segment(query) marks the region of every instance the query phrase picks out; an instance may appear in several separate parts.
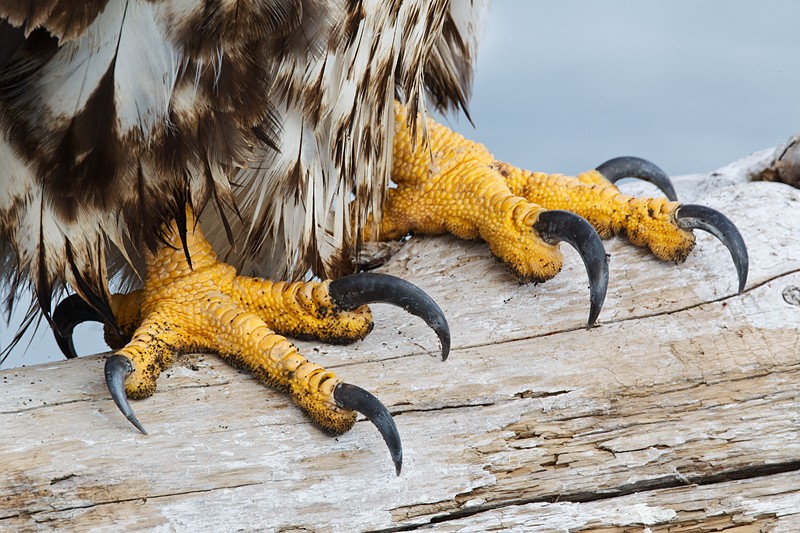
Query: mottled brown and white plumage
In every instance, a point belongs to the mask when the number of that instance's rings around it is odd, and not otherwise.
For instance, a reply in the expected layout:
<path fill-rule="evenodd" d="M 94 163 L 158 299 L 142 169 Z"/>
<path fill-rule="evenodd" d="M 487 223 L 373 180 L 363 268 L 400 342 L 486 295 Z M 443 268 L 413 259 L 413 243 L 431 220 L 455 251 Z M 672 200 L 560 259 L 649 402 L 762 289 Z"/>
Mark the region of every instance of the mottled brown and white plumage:
<path fill-rule="evenodd" d="M 361 228 L 370 214 L 379 218 L 383 195 L 390 181 L 394 99 L 402 101 L 424 114 L 427 103 L 439 109 L 465 109 L 479 33 L 486 13 L 486 0 L 113 0 L 0 0 L 0 260 L 3 288 L 10 303 L 30 284 L 46 317 L 54 292 L 67 285 L 108 317 L 108 279 L 137 272 L 143 248 L 157 245 L 161 223 L 174 218 L 185 224 L 184 203 L 193 206 L 218 252 L 243 273 L 282 278 L 299 277 L 310 271 L 321 276 L 336 276 L 352 270 Z"/>

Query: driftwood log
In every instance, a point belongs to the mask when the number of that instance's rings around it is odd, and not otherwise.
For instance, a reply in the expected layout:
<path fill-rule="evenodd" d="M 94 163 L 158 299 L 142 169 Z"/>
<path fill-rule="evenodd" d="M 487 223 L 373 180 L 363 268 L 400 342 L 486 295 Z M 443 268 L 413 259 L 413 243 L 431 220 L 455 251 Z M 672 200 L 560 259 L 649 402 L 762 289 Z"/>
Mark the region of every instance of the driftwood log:
<path fill-rule="evenodd" d="M 485 245 L 446 238 L 412 239 L 382 270 L 416 282 L 438 301 L 450 319 L 454 349 L 447 363 L 438 360 L 436 338 L 420 321 L 395 309 L 375 305 L 376 329 L 366 340 L 348 348 L 298 342 L 306 355 L 376 394 L 392 411 L 404 441 L 405 464 L 397 478 L 381 438 L 368 421 L 360 421 L 350 433 L 333 440 L 314 428 L 286 396 L 267 389 L 208 354 L 184 356 L 161 379 L 155 396 L 133 404 L 150 435 L 139 435 L 115 408 L 103 384 L 103 355 L 0 372 L 0 530 L 86 530 L 223 531 L 246 530 L 311 531 L 501 530 L 550 531 L 800 531 L 800 192 L 783 184 L 748 181 L 769 163 L 771 154 L 762 152 L 709 175 L 679 178 L 675 183 L 682 201 L 705 204 L 724 212 L 739 226 L 750 249 L 751 270 L 746 292 L 736 297 L 736 275 L 726 248 L 710 236 L 698 233 L 698 248 L 683 265 L 664 264 L 618 240 L 609 241 L 611 285 L 598 328 L 584 330 L 589 307 L 585 273 L 578 255 L 565 247 L 566 265 L 559 277 L 542 285 L 517 285 L 490 256 Z M 628 183 L 622 189 L 652 192 L 643 185 Z"/>

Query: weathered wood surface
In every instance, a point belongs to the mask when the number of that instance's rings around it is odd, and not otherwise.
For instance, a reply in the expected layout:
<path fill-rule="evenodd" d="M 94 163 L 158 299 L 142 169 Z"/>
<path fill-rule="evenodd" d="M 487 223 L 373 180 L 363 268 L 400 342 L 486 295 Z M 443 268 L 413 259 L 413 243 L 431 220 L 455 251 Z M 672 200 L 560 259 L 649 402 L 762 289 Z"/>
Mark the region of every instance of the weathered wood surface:
<path fill-rule="evenodd" d="M 619 241 L 609 241 L 611 286 L 598 328 L 583 330 L 588 310 L 585 274 L 578 256 L 568 249 L 565 270 L 553 281 L 537 286 L 518 286 L 489 256 L 485 246 L 446 238 L 413 240 L 383 269 L 418 283 L 438 301 L 450 318 L 454 349 L 448 362 L 438 361 L 436 339 L 419 321 L 392 308 L 375 307 L 376 329 L 365 341 L 346 348 L 299 342 L 305 353 L 380 397 L 393 413 L 404 440 L 405 464 L 397 478 L 379 435 L 366 420 L 336 440 L 314 429 L 285 396 L 266 389 L 209 355 L 185 356 L 161 378 L 156 395 L 133 405 L 150 434 L 140 436 L 120 415 L 104 388 L 101 356 L 0 372 L 0 529 L 223 531 L 260 529 L 290 531 L 410 530 L 477 531 L 507 529 L 541 531 L 800 531 L 800 307 L 787 288 L 800 286 L 800 192 L 780 184 L 746 182 L 745 174 L 769 158 L 762 153 L 705 178 L 687 177 L 676 182 L 682 200 L 722 209 L 741 229 L 752 256 L 747 292 L 735 297 L 736 277 L 727 249 L 703 233 L 694 254 L 682 265 L 663 264 Z"/>

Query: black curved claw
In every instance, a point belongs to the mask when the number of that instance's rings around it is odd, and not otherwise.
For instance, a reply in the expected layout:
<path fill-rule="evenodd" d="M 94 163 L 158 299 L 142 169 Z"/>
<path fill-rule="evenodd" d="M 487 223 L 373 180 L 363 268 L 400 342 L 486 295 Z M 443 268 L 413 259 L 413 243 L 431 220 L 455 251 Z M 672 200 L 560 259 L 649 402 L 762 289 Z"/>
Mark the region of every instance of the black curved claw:
<path fill-rule="evenodd" d="M 611 159 L 603 163 L 596 168 L 604 177 L 613 183 L 623 178 L 637 178 L 651 183 L 657 186 L 665 195 L 670 201 L 677 201 L 677 196 L 673 186 L 667 174 L 656 165 L 651 162 L 641 158 L 629 156 L 624 156 Z"/>
<path fill-rule="evenodd" d="M 105 377 L 108 389 L 116 405 L 129 421 L 140 431 L 144 434 L 148 434 L 136 417 L 128 401 L 124 388 L 124 379 L 134 370 L 131 362 L 127 357 L 117 354 L 109 357 L 106 361 L 104 369 Z"/>
<path fill-rule="evenodd" d="M 540 237 L 551 245 L 562 241 L 566 242 L 575 248 L 581 256 L 584 262 L 590 282 L 590 312 L 587 324 L 587 329 L 592 327 L 596 320 L 602 307 L 606 295 L 609 277 L 607 256 L 601 240 L 594 228 L 584 219 L 572 212 L 559 210 L 543 211 L 534 226 Z"/>
<path fill-rule="evenodd" d="M 449 354 L 451 341 L 448 323 L 442 311 L 433 299 L 418 287 L 402 279 L 389 275 L 374 273 L 358 273 L 341 278 L 330 283 L 329 288 L 329 294 L 336 305 L 346 310 L 352 310 L 362 305 L 376 303 L 387 303 L 403 308 L 408 312 L 423 319 L 429 327 L 433 329 L 440 341 L 442 353 L 442 360 L 446 360 Z"/>
<path fill-rule="evenodd" d="M 745 243 L 740 233 L 734 224 L 723 214 L 711 208 L 702 205 L 686 204 L 679 207 L 676 212 L 676 218 L 678 226 L 686 230 L 699 229 L 709 232 L 721 241 L 729 250 L 736 268 L 739 282 L 738 293 L 742 293 L 746 284 L 749 267 L 749 259 Z"/>
<path fill-rule="evenodd" d="M 383 404 L 371 393 L 357 386 L 346 383 L 339 383 L 334 390 L 333 396 L 338 406 L 345 409 L 354 410 L 362 414 L 374 424 L 381 434 L 389 450 L 396 469 L 396 474 L 399 475 L 402 467 L 402 446 L 398 430 L 391 415 Z"/>
<path fill-rule="evenodd" d="M 59 347 L 67 359 L 76 358 L 77 356 L 74 346 L 72 334 L 75 327 L 86 321 L 93 321 L 103 323 L 102 317 L 77 294 L 73 294 L 62 300 L 56 307 L 52 315 L 52 320 L 55 327 L 54 332 L 54 337 Z"/>

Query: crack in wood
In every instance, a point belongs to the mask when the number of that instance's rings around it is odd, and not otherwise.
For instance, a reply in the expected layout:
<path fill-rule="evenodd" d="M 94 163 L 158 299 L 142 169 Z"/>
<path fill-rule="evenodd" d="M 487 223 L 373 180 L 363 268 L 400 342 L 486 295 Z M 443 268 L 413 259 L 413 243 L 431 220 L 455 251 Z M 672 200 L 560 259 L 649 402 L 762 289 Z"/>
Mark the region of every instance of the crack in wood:
<path fill-rule="evenodd" d="M 51 382 L 33 370 L 20 370 L 20 379 L 0 379 L 0 394 L 19 405 L 30 397 L 48 400 L 23 404 L 27 414 L 16 411 L 4 415 L 6 481 L 0 499 L 0 513 L 22 517 L 0 520 L 0 528 L 76 528 L 122 520 L 147 528 L 159 523 L 213 530 L 252 527 L 257 519 L 270 529 L 407 531 L 430 528 L 486 530 L 488 526 L 561 524 L 570 511 L 578 521 L 559 530 L 620 531 L 624 528 L 702 532 L 733 529 L 742 533 L 753 523 L 800 532 L 800 452 L 797 411 L 800 337 L 791 307 L 780 296 L 784 285 L 800 286 L 796 249 L 783 237 L 798 223 L 797 210 L 790 208 L 772 224 L 763 222 L 774 216 L 750 205 L 787 205 L 778 194 L 756 196 L 764 187 L 753 187 L 736 196 L 744 235 L 760 235 L 750 243 L 755 278 L 741 298 L 702 283 L 731 267 L 723 250 L 701 266 L 704 274 L 638 264 L 646 252 L 630 254 L 623 269 L 630 286 L 611 299 L 603 329 L 583 332 L 585 296 L 566 280 L 549 296 L 508 286 L 505 280 L 462 274 L 482 291 L 463 296 L 464 286 L 437 281 L 432 290 L 459 321 L 458 350 L 444 367 L 412 343 L 430 333 L 419 326 L 400 343 L 390 336 L 374 353 L 367 345 L 319 356 L 347 367 L 354 380 L 381 382 L 376 393 L 401 420 L 408 465 L 399 479 L 388 471 L 380 437 L 366 420 L 340 441 L 323 441 L 307 429 L 283 428 L 307 423 L 284 394 L 267 392 L 268 403 L 251 401 L 259 387 L 250 376 L 220 369 L 213 357 L 199 367 L 200 374 L 177 373 L 147 407 L 163 421 L 161 431 L 147 440 L 114 427 L 102 428 L 97 439 L 83 437 L 95 428 L 76 427 L 73 420 L 87 421 L 86 404 L 53 410 L 43 408 L 96 396 L 96 417 L 119 416 L 104 392 L 98 359 L 45 369 Z M 54 387 L 32 396 L 65 376 L 75 394 L 66 397 Z M 559 314 L 531 313 L 530 304 L 547 300 Z M 407 278 L 425 280 L 427 271 L 417 270 Z M 142 505 L 142 496 L 151 493 L 151 505 Z"/>
<path fill-rule="evenodd" d="M 705 486 L 741 480 L 749 480 L 781 474 L 800 471 L 800 459 L 777 464 L 746 467 L 734 470 L 699 476 L 685 476 L 678 474 L 640 481 L 594 492 L 580 492 L 544 495 L 539 497 L 508 500 L 494 504 L 479 505 L 468 509 L 452 510 L 444 514 L 432 517 L 425 523 L 406 524 L 394 527 L 372 530 L 368 533 L 387 533 L 416 530 L 428 526 L 470 517 L 498 509 L 540 503 L 589 503 L 623 497 L 638 493 L 665 490 L 689 486 Z M 454 508 L 464 502 L 473 500 L 476 494 L 472 491 L 460 494 L 450 503 Z M 449 502 L 436 502 L 428 505 L 444 506 Z M 402 507 L 392 511 L 402 511 Z M 409 506 L 410 510 L 417 506 Z"/>
<path fill-rule="evenodd" d="M 55 507 L 51 505 L 51 509 L 34 510 L 29 512 L 0 516 L 0 521 L 29 516 L 35 516 L 43 513 L 73 511 L 73 510 L 88 509 L 110 505 L 141 501 L 146 502 L 151 499 L 155 500 L 165 498 L 198 494 L 209 493 L 221 490 L 228 490 L 260 485 L 264 483 L 256 482 L 246 483 L 202 489 L 189 490 L 130 498 L 116 499 L 95 502 L 85 505 L 79 505 L 60 507 Z M 55 482 L 60 481 L 76 476 L 73 474 L 53 481 Z"/>
<path fill-rule="evenodd" d="M 87 402 L 91 403 L 98 400 L 90 398 L 86 398 L 84 399 L 68 400 L 57 402 L 45 403 L 36 406 L 24 408 L 16 408 L 12 411 L 0 411 L 0 415 L 13 415 L 20 413 L 35 411 L 43 409 L 53 408 L 71 404 Z"/>
<path fill-rule="evenodd" d="M 761 287 L 781 278 L 798 274 L 800 269 L 796 269 L 775 275 L 755 284 L 750 285 L 740 294 L 733 294 L 712 299 L 702 301 L 682 307 L 672 308 L 668 310 L 655 312 L 609 320 L 599 319 L 598 326 L 615 324 L 619 324 L 681 313 L 690 310 L 700 308 L 709 304 L 715 304 L 742 297 Z M 497 346 L 509 342 L 519 342 L 539 339 L 558 335 L 574 333 L 585 330 L 585 326 L 575 326 L 522 337 L 516 337 L 512 340 L 507 341 L 484 343 L 476 343 L 460 345 L 453 345 L 451 352 L 459 350 L 481 348 L 487 346 Z"/>
<path fill-rule="evenodd" d="M 474 403 L 465 403 L 444 405 L 432 407 L 425 407 L 406 409 L 396 409 L 401 406 L 397 405 L 389 411 L 393 416 L 397 416 L 405 414 L 420 413 L 442 412 L 451 410 L 455 410 L 467 408 L 484 407 L 496 405 L 497 402 L 476 402 Z"/>
<path fill-rule="evenodd" d="M 783 277 L 794 275 L 800 273 L 800 269 L 796 269 L 775 275 L 760 282 L 747 287 L 741 294 L 734 294 L 699 302 L 681 307 L 610 320 L 599 320 L 598 326 L 624 323 L 680 313 L 705 306 L 709 304 L 715 304 L 742 297 L 759 288 Z M 482 348 L 488 346 L 494 347 L 509 343 L 529 341 L 561 335 L 584 331 L 586 327 L 582 325 L 554 330 L 532 335 L 516 337 L 508 340 L 476 343 L 454 344 L 451 349 L 451 354 L 463 350 Z M 355 361 L 348 361 L 327 365 L 328 369 L 339 369 L 351 366 L 357 366 L 366 363 L 398 360 L 408 357 L 433 356 L 432 352 L 425 350 L 423 351 L 384 357 L 379 359 L 367 359 Z"/>
<path fill-rule="evenodd" d="M 596 435 L 600 437 L 611 432 L 618 435 L 621 429 L 635 429 L 647 425 L 664 424 L 686 411 L 727 409 L 730 403 L 710 404 L 687 397 L 686 405 L 673 403 L 682 398 L 681 391 L 698 387 L 709 388 L 721 385 L 726 393 L 725 385 L 748 381 L 737 375 L 726 378 L 710 379 L 706 378 L 690 386 L 679 384 L 662 384 L 658 389 L 658 396 L 670 396 L 674 398 L 668 403 L 672 409 L 659 419 L 644 423 L 624 424 L 586 432 L 564 431 L 560 434 L 553 434 L 552 430 L 561 426 L 552 423 L 558 419 L 590 419 L 597 416 L 623 420 L 629 416 L 641 416 L 643 412 L 638 404 L 634 414 L 619 397 L 617 402 L 618 408 L 584 411 L 576 416 L 549 419 L 541 425 L 519 422 L 498 430 L 499 435 L 510 430 L 514 436 L 502 438 L 488 447 L 487 468 L 496 475 L 511 474 L 518 478 L 534 476 L 537 468 L 558 468 L 561 455 L 567 456 L 562 467 L 568 467 L 572 456 L 580 460 L 581 449 L 565 449 L 564 443 L 579 436 Z M 584 503 L 631 495 L 635 493 L 689 486 L 704 486 L 743 480 L 748 480 L 800 470 L 800 458 L 769 464 L 738 466 L 726 470 L 695 473 L 683 473 L 675 469 L 674 473 L 594 491 L 576 491 L 571 493 L 543 494 L 527 497 L 504 499 L 509 494 L 500 487 L 505 485 L 498 477 L 496 483 L 459 494 L 450 503 L 437 503 L 439 516 L 430 518 L 425 525 L 429 525 L 472 516 L 484 512 L 516 505 L 563 502 Z M 535 442 L 532 448 L 549 450 L 549 454 L 519 467 L 519 472 L 507 471 L 493 461 L 506 453 L 496 442 L 505 442 L 510 448 L 514 447 L 512 441 L 525 439 L 544 440 L 549 444 L 545 449 Z M 729 399 L 740 405 L 761 403 L 766 400 L 770 401 L 781 400 L 784 405 L 790 405 L 795 395 L 793 390 L 763 391 L 770 384 L 764 378 L 779 372 L 797 373 L 797 363 L 775 368 L 759 377 L 763 382 L 761 390 L 733 389 L 739 396 Z M 618 449 L 616 445 L 604 442 L 589 443 L 611 454 L 628 454 L 650 449 L 659 449 L 658 440 L 652 445 Z M 694 440 L 703 441 L 718 439 L 722 442 L 743 442 L 744 434 L 710 434 L 680 441 L 684 445 Z M 397 516 L 424 518 L 433 504 L 426 504 L 421 507 L 398 508 Z M 646 398 L 653 397 L 652 407 L 649 403 L 645 410 L 655 412 L 663 410 L 663 401 L 654 396 L 651 389 L 645 395 L 633 388 L 619 394 L 635 393 Z M 375 531 L 401 531 L 412 530 L 423 526 L 406 524 L 395 528 Z M 467 509 L 461 507 L 477 501 L 486 503 Z M 709 389 L 707 396 L 712 399 L 716 393 Z M 478 454 L 483 454 L 483 448 L 473 448 Z M 661 448 L 667 450 L 673 447 L 661 444 Z M 516 461 L 511 461 L 508 466 L 513 467 Z M 685 465 L 693 469 L 691 461 Z"/>
<path fill-rule="evenodd" d="M 24 408 L 16 408 L 12 411 L 0 411 L 0 415 L 14 415 L 21 413 L 61 407 L 66 405 L 82 403 L 93 404 L 100 402 L 106 402 L 110 400 L 110 397 L 88 397 L 79 399 L 49 402 L 45 402 L 40 405 Z M 173 390 L 180 390 L 205 389 L 223 386 L 227 385 L 231 385 L 231 381 L 221 381 L 223 382 L 205 383 L 195 383 L 177 386 Z M 256 380 L 250 376 L 247 376 L 252 381 Z"/>

